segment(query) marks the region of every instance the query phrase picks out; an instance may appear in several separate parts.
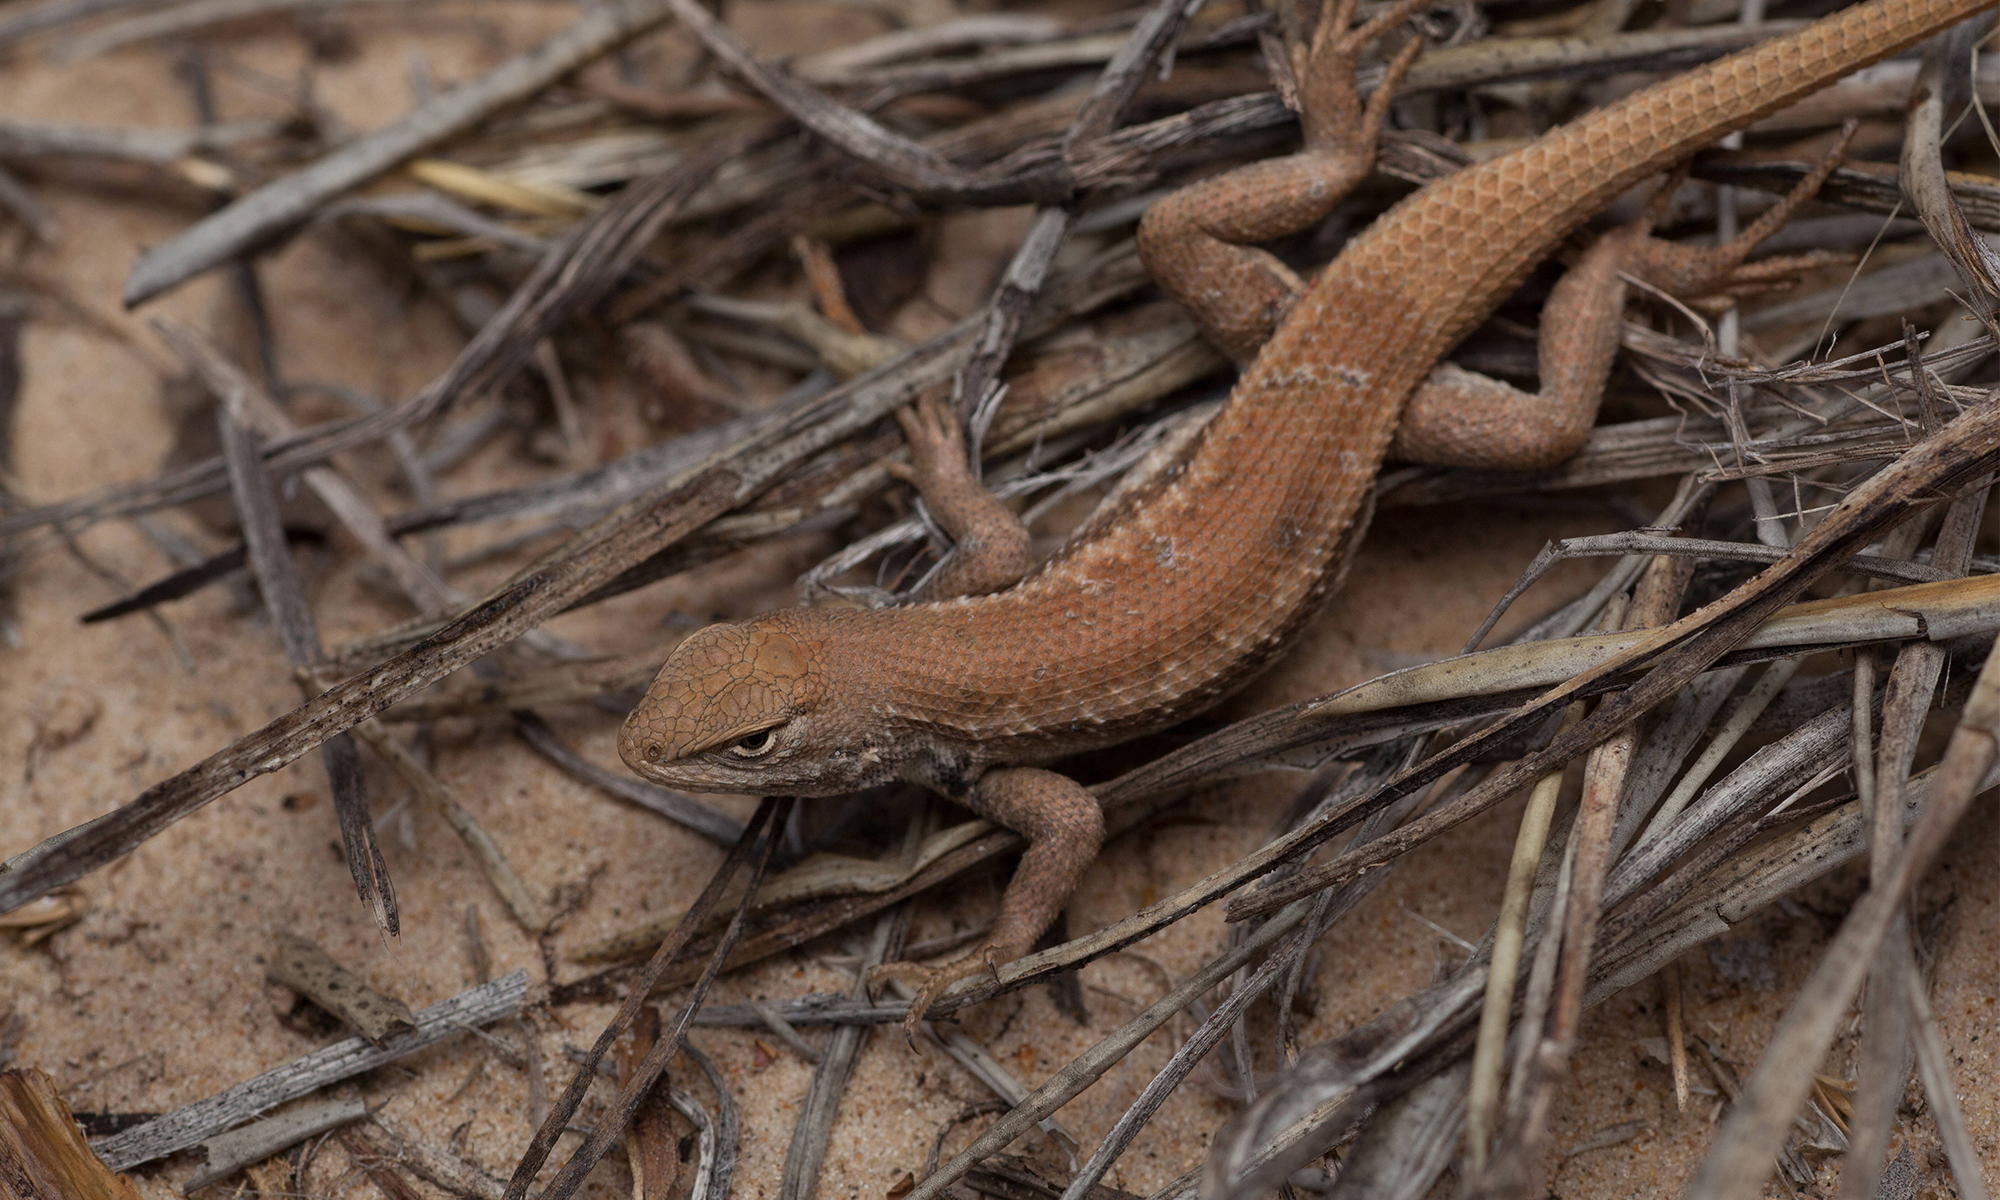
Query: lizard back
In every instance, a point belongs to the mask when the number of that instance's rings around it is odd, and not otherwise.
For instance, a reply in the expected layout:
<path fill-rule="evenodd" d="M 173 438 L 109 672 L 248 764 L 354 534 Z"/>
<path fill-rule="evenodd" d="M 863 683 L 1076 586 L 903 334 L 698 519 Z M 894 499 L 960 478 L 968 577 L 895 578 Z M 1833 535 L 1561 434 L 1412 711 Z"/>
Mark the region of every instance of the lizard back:
<path fill-rule="evenodd" d="M 1777 39 L 1656 84 L 1554 131 L 1523 149 L 1433 183 L 1397 205 L 1349 243 L 1301 298 L 1238 382 L 1223 410 L 1122 519 L 1069 546 L 1019 585 L 998 594 L 879 611 L 797 610 L 761 619 L 832 654 L 829 672 L 892 725 L 958 744 L 970 769 L 994 762 L 1034 762 L 1166 726 L 1212 704 L 1262 670 L 1337 585 L 1350 540 L 1408 395 L 1440 359 L 1574 229 L 1627 188 L 1706 144 L 1986 6 L 1979 0 L 1872 0 Z"/>

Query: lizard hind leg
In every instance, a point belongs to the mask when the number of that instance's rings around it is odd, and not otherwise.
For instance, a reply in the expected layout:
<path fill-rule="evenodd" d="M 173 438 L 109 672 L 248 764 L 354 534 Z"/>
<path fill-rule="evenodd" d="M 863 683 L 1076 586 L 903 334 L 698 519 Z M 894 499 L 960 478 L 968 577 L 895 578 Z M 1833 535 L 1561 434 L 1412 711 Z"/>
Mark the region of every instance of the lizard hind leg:
<path fill-rule="evenodd" d="M 1651 237 L 1650 229 L 1661 213 L 1677 172 L 1638 221 L 1602 236 L 1564 273 L 1543 309 L 1538 340 L 1540 394 L 1531 393 L 1447 363 L 1439 365 L 1416 390 L 1405 407 L 1391 451 L 1393 458 L 1434 465 L 1517 470 L 1552 468 L 1580 449 L 1589 436 L 1618 347 L 1628 274 L 1682 299 L 1782 285 L 1802 271 L 1831 261 L 1825 253 L 1773 258 L 1744 266 L 1744 258 L 1757 243 L 1773 234 L 1840 163 L 1851 128 L 1810 175 L 1737 237 L 1717 247 L 1690 247 Z"/>
<path fill-rule="evenodd" d="M 1104 833 L 1104 816 L 1094 797 L 1070 778 L 1042 768 L 1000 768 L 986 771 L 963 801 L 979 815 L 1024 835 L 1030 843 L 1002 897 L 995 923 L 986 941 L 966 957 L 933 968 L 906 962 L 885 964 L 870 974 L 870 987 L 886 979 L 899 979 L 917 988 L 903 1025 L 912 1038 L 926 1011 L 954 982 L 989 972 L 1026 954 L 1062 909 L 1101 846 Z"/>
<path fill-rule="evenodd" d="M 1390 451 L 1392 458 L 1433 465 L 1516 470 L 1551 468 L 1577 451 L 1588 437 L 1617 351 L 1626 287 L 1620 272 L 1638 233 L 1629 227 L 1601 237 L 1560 279 L 1543 309 L 1538 339 L 1539 395 L 1443 362 L 1417 387 L 1404 408 Z"/>
<path fill-rule="evenodd" d="M 1256 162 L 1180 189 L 1152 205 L 1141 220 L 1137 237 L 1141 257 L 1157 284 L 1186 307 L 1205 336 L 1240 364 L 1252 360 L 1303 287 L 1297 275 L 1271 254 L 1252 245 L 1312 227 L 1373 169 L 1379 129 L 1398 84 L 1422 45 L 1415 37 L 1390 61 L 1386 74 L 1364 106 L 1353 75 L 1361 51 L 1416 9 L 1424 0 L 1399 0 L 1361 26 L 1349 31 L 1354 0 L 1333 0 L 1307 48 L 1293 48 L 1300 59 L 1300 104 L 1304 146 L 1298 154 Z"/>

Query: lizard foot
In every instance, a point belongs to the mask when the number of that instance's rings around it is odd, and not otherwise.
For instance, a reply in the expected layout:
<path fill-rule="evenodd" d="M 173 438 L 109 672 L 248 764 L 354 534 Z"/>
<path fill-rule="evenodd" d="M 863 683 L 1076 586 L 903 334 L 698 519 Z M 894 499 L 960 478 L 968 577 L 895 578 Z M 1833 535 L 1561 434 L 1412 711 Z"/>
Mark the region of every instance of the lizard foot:
<path fill-rule="evenodd" d="M 931 513 L 955 542 L 954 554 L 918 589 L 915 599 L 935 600 L 1000 591 L 1020 580 L 1033 565 L 1029 532 L 1017 516 L 979 482 L 969 459 L 966 440 L 960 423 L 942 397 L 942 388 L 927 392 L 895 414 L 911 450 L 910 463 L 888 465 L 892 474 L 916 485 Z"/>
<path fill-rule="evenodd" d="M 937 391 L 923 393 L 910 404 L 894 412 L 911 450 L 911 460 L 907 463 L 893 462 L 886 465 L 890 473 L 900 479 L 922 485 L 935 483 L 978 486 L 971 478 L 962 428 Z"/>
<path fill-rule="evenodd" d="M 1314 227 L 1374 169 L 1382 123 L 1398 85 L 1423 43 L 1413 37 L 1395 54 L 1365 105 L 1354 73 L 1361 52 L 1426 0 L 1395 0 L 1379 14 L 1350 32 L 1357 0 L 1329 0 L 1310 39 L 1287 35 L 1287 46 L 1304 144 L 1299 153 L 1253 163 L 1180 189 L 1149 207 L 1137 233 L 1139 252 L 1155 282 L 1187 308 L 1206 337 L 1238 363 L 1247 365 L 1274 331 L 1304 287 L 1298 275 L 1258 243 Z"/>
<path fill-rule="evenodd" d="M 1813 197 L 1842 161 L 1859 125 L 1851 120 L 1814 170 L 1777 203 L 1728 242 L 1715 247 L 1691 247 L 1650 237 L 1650 227 L 1661 215 L 1675 182 L 1684 177 L 1684 171 L 1676 171 L 1632 231 L 1637 236 L 1625 265 L 1628 271 L 1671 295 L 1694 301 L 1700 307 L 1714 311 L 1728 308 L 1732 298 L 1793 287 L 1802 275 L 1817 268 L 1854 262 L 1852 255 L 1823 251 L 1777 256 L 1750 263 L 1743 261 L 1756 245 L 1778 231 L 1800 206 Z"/>
<path fill-rule="evenodd" d="M 1378 132 L 1400 82 L 1422 47 L 1422 38 L 1414 37 L 1391 58 L 1384 75 L 1363 107 L 1354 75 L 1360 52 L 1431 0 L 1398 0 L 1357 28 L 1350 30 L 1358 0 L 1332 0 L 1323 9 L 1309 46 L 1292 45 L 1293 69 L 1299 80 L 1299 108 L 1304 141 L 1308 150 L 1343 152 L 1354 156 L 1365 170 L 1373 165 Z"/>
<path fill-rule="evenodd" d="M 960 959 L 936 967 L 910 962 L 896 962 L 881 964 L 871 969 L 866 982 L 870 993 L 882 983 L 894 981 L 909 985 L 914 991 L 903 1025 L 906 1038 L 914 1049 L 916 1035 L 928 1010 L 951 986 L 961 980 L 983 974 L 997 975 L 999 947 L 989 944 Z"/>

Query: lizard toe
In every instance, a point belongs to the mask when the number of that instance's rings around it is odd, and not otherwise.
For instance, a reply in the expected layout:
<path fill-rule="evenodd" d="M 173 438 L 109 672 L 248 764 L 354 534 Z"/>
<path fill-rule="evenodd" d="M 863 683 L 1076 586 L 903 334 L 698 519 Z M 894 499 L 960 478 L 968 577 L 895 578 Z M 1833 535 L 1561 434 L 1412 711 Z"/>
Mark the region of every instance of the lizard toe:
<path fill-rule="evenodd" d="M 870 970 L 868 984 L 871 988 L 878 983 L 894 981 L 908 985 L 914 991 L 903 1024 L 905 1035 L 915 1049 L 916 1036 L 927 1013 L 951 986 L 962 980 L 983 974 L 997 975 L 996 956 L 1002 949 L 989 944 L 960 959 L 938 966 L 928 966 L 907 962 L 884 963 Z"/>

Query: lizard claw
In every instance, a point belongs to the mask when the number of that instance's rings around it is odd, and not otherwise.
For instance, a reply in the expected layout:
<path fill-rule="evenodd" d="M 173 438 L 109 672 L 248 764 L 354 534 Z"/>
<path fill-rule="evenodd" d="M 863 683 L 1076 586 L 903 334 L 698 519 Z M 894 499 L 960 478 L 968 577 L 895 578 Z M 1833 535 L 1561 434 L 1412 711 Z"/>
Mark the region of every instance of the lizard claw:
<path fill-rule="evenodd" d="M 916 1036 L 929 1009 L 953 984 L 984 972 L 998 978 L 995 956 L 1000 947 L 988 945 L 956 961 L 935 967 L 908 962 L 885 963 L 870 970 L 866 985 L 871 989 L 880 982 L 896 981 L 910 985 L 915 991 L 902 1024 L 905 1036 L 913 1051 L 917 1048 Z"/>

